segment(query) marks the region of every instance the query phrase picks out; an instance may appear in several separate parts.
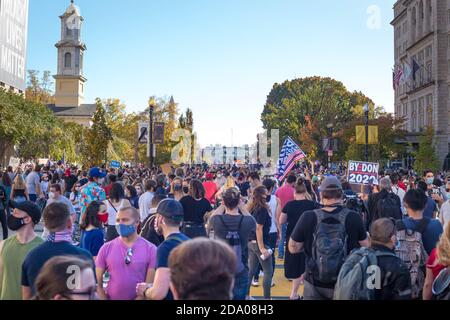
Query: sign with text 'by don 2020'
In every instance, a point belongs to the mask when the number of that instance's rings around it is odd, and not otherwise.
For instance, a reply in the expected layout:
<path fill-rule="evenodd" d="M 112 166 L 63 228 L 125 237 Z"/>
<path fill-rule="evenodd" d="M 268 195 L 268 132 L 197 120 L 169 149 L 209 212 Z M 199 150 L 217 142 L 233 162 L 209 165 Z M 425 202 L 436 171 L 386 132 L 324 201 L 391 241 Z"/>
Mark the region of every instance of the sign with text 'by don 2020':
<path fill-rule="evenodd" d="M 25 90 L 26 72 L 27 30 L 28 32 L 28 0 L 0 0 L 0 81 L 23 91 Z"/>
<path fill-rule="evenodd" d="M 348 182 L 352 184 L 375 185 L 379 185 L 379 164 L 377 163 L 364 162 L 354 161 L 349 161 L 348 166 Z"/>

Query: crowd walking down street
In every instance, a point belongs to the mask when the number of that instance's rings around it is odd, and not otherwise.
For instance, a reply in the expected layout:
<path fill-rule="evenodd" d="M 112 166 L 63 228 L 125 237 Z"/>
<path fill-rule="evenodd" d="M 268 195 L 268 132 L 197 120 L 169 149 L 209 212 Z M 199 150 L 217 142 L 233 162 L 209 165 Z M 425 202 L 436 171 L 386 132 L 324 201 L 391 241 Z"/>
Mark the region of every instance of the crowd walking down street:
<path fill-rule="evenodd" d="M 0 300 L 101 299 L 105 300 L 224 299 L 245 300 L 282 298 L 271 293 L 279 286 L 289 287 L 284 298 L 294 300 L 417 300 L 446 299 L 450 297 L 449 279 L 450 231 L 449 219 L 450 177 L 440 172 L 427 171 L 419 175 L 407 171 L 381 172 L 379 184 L 371 186 L 368 193 L 354 193 L 346 180 L 345 169 L 341 172 L 297 164 L 282 182 L 271 176 L 261 176 L 257 166 L 243 165 L 187 165 L 172 169 L 172 173 L 166 175 L 160 168 L 128 167 L 106 169 L 97 167 L 85 171 L 61 163 L 48 166 L 35 165 L 13 171 L 9 167 L 2 175 L 0 190 L 0 213 L 4 240 L 0 244 Z M 71 270 L 79 270 L 77 286 L 67 286 Z M 435 194 L 436 184 L 444 186 Z"/>

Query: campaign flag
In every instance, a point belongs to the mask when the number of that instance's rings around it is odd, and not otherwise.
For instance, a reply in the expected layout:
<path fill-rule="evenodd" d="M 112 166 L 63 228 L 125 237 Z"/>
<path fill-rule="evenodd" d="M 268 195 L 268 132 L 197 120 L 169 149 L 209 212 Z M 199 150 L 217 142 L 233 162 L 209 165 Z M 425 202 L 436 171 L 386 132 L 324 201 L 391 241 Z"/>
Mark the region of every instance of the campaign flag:
<path fill-rule="evenodd" d="M 304 159 L 306 155 L 294 141 L 288 136 L 281 149 L 277 169 L 277 178 L 280 182 L 285 178 L 294 166 L 297 161 Z"/>

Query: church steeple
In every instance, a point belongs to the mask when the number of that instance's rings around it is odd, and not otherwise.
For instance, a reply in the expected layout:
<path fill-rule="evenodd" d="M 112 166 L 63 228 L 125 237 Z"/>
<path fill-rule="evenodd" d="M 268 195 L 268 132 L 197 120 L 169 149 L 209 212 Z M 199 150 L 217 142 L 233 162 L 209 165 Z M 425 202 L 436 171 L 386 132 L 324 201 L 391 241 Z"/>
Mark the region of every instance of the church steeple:
<path fill-rule="evenodd" d="M 81 29 L 83 20 L 79 8 L 75 5 L 73 0 L 71 0 L 71 3 L 65 11 L 60 17 L 61 21 L 61 40 L 55 45 L 58 50 L 58 62 L 57 75 L 53 76 L 56 80 L 55 103 L 56 107 L 77 107 L 84 103 L 84 85 L 87 80 L 83 75 L 83 60 L 86 47 L 81 38 Z"/>

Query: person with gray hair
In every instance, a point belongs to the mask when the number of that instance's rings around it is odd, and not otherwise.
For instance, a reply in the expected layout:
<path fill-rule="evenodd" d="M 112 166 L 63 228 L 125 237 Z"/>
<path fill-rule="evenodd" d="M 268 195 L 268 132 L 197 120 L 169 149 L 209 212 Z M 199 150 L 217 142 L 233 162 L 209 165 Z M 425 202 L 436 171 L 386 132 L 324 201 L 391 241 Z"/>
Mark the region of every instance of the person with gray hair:
<path fill-rule="evenodd" d="M 369 230 L 372 223 L 376 220 L 384 217 L 387 218 L 393 218 L 397 220 L 402 220 L 403 214 L 401 208 L 401 203 L 400 199 L 397 195 L 392 192 L 392 184 L 390 178 L 384 176 L 379 182 L 379 188 L 380 192 L 371 194 L 369 195 L 368 204 L 368 213 L 366 223 L 367 230 Z"/>

